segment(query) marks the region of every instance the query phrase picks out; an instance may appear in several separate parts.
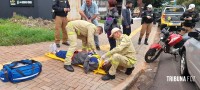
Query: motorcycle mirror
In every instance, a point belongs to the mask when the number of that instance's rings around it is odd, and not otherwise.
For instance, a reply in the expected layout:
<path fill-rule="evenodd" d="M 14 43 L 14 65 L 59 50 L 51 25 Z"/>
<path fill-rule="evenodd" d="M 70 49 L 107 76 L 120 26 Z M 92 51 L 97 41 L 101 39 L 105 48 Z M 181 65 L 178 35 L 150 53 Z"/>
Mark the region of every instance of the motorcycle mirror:
<path fill-rule="evenodd" d="M 188 36 L 193 37 L 195 38 L 199 36 L 199 33 L 197 32 L 190 32 L 189 31 Z"/>

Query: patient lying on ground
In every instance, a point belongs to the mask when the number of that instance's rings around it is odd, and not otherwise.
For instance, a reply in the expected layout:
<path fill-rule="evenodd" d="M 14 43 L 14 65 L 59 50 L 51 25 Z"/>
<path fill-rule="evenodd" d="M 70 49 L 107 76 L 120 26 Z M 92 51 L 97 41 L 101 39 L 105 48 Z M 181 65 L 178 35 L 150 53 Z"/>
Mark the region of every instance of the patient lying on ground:
<path fill-rule="evenodd" d="M 79 51 L 75 51 L 73 56 L 72 59 L 72 65 L 83 65 L 83 66 L 85 73 L 89 73 L 87 72 L 95 70 L 98 68 L 99 64 L 99 62 L 98 57 L 95 56 L 90 53 L 88 54 L 87 52 L 81 51 L 83 52 Z M 58 57 L 64 59 L 66 58 L 66 55 L 67 51 L 59 50 L 57 48 L 55 42 L 53 45 L 52 43 L 49 47 L 49 52 L 56 55 Z"/>

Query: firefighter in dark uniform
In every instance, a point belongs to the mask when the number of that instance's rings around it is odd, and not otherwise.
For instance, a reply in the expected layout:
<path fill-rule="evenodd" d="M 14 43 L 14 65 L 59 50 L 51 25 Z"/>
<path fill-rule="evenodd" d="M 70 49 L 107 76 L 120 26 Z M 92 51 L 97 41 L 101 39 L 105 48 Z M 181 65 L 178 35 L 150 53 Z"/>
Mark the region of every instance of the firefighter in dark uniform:
<path fill-rule="evenodd" d="M 196 22 L 198 22 L 200 18 L 199 17 L 198 11 L 197 13 L 195 10 L 195 5 L 194 4 L 190 4 L 188 10 L 185 12 L 183 14 L 180 18 L 180 20 L 184 20 L 183 27 L 186 31 L 184 33 L 180 33 L 183 35 L 185 33 L 191 32 L 192 30 L 195 26 Z"/>
<path fill-rule="evenodd" d="M 145 39 L 144 44 L 148 45 L 148 41 L 147 43 L 149 35 L 150 34 L 153 23 L 152 23 L 154 19 L 155 15 L 154 15 L 152 10 L 153 8 L 153 7 L 150 3 L 147 7 L 147 10 L 143 11 L 141 17 L 142 17 L 142 21 L 141 25 L 142 23 L 142 28 L 141 29 L 139 38 L 138 43 L 140 46 L 142 38 L 146 31 L 146 35 Z"/>

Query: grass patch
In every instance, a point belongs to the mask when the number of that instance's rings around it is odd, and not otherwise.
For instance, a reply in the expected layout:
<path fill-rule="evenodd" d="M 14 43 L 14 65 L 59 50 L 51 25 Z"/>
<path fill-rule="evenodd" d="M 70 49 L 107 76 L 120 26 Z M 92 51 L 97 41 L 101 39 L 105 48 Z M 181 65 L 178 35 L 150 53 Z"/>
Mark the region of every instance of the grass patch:
<path fill-rule="evenodd" d="M 11 22 L 7 19 L 0 19 L 0 46 L 4 46 L 19 45 L 29 44 L 34 43 L 41 42 L 50 41 L 54 40 L 54 32 L 53 30 L 49 30 L 44 28 L 37 28 L 29 27 L 19 24 Z M 20 16 L 19 18 L 21 18 Z"/>
<path fill-rule="evenodd" d="M 102 23 L 106 22 L 104 21 L 106 20 L 100 20 L 97 22 Z"/>

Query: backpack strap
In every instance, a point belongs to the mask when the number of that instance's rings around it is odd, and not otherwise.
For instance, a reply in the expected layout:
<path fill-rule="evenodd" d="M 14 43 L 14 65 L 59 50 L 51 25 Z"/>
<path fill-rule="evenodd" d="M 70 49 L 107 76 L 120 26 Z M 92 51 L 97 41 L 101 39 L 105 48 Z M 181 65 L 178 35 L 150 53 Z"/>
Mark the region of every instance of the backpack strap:
<path fill-rule="evenodd" d="M 5 77 L 9 82 L 8 72 L 5 67 L 3 70 L 4 75 L 5 73 Z"/>
<path fill-rule="evenodd" d="M 25 76 L 25 75 L 21 70 L 17 69 L 16 70 L 17 72 L 23 76 Z M 33 72 L 33 69 L 32 70 Z"/>

